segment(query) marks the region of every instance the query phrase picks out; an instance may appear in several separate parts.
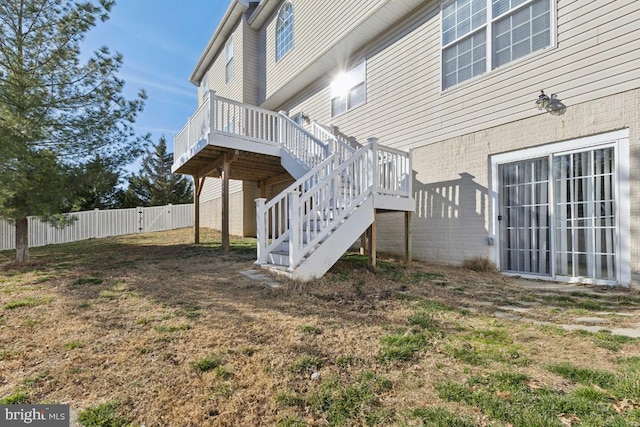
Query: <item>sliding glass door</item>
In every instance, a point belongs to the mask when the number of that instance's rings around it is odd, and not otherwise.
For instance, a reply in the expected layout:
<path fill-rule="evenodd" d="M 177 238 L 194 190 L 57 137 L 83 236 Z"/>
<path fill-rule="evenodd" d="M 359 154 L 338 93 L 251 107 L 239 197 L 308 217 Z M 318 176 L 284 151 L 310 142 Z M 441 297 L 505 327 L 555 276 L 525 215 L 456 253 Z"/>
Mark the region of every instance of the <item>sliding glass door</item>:
<path fill-rule="evenodd" d="M 613 147 L 557 156 L 553 157 L 553 166 L 555 207 L 556 275 L 572 278 L 590 278 L 600 280 L 616 280 L 616 239 L 615 156 Z"/>
<path fill-rule="evenodd" d="M 549 200 L 549 176 L 548 157 L 500 165 L 501 196 L 502 212 L 499 218 L 501 226 L 501 245 L 502 249 L 501 260 L 502 269 L 511 272 L 519 272 L 544 275 L 551 275 L 550 253 Z"/>
<path fill-rule="evenodd" d="M 503 271 L 533 275 L 553 276 L 567 280 L 616 282 L 617 217 L 616 194 L 616 163 L 614 146 L 551 155 L 498 165 L 499 190 L 500 264 Z"/>

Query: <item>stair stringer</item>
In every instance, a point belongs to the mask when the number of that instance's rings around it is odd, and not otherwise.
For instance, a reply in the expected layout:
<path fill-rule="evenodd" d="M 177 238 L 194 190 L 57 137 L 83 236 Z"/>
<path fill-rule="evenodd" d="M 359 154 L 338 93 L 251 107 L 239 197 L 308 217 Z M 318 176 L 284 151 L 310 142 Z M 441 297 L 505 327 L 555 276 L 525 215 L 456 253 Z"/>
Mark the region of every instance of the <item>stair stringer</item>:
<path fill-rule="evenodd" d="M 282 268 L 267 264 L 261 267 L 296 280 L 306 281 L 323 276 L 340 258 L 353 244 L 374 221 L 374 213 L 373 198 L 371 193 L 349 216 L 339 223 L 339 224 L 328 236 L 291 271 L 286 271 Z"/>
<path fill-rule="evenodd" d="M 311 170 L 311 168 L 287 150 L 285 148 L 281 148 L 280 159 L 281 157 L 281 164 L 284 168 L 293 178 L 297 180 L 299 179 Z"/>

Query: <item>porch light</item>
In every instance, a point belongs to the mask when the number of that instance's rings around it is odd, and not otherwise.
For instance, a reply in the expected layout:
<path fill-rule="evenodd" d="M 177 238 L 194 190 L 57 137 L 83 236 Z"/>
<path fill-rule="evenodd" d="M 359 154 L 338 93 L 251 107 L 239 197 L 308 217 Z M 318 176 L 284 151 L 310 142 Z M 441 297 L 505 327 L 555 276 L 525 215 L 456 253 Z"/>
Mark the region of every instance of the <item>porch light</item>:
<path fill-rule="evenodd" d="M 544 90 L 540 90 L 540 94 L 535 102 L 536 106 L 537 106 L 538 110 L 545 110 L 549 111 L 549 110 L 554 108 L 553 101 L 557 98 L 556 94 L 552 94 L 551 96 L 545 95 Z"/>

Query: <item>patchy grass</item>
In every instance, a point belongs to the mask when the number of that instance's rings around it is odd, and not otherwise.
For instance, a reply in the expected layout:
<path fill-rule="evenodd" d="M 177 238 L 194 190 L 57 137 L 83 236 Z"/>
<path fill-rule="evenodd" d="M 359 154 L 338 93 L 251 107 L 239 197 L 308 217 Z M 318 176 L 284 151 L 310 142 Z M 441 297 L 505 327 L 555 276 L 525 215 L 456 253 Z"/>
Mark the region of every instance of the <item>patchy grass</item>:
<path fill-rule="evenodd" d="M 380 362 L 405 361 L 409 361 L 413 359 L 419 351 L 423 350 L 429 347 L 429 341 L 427 336 L 423 333 L 405 332 L 403 333 L 395 333 L 381 338 L 381 348 L 377 358 Z"/>
<path fill-rule="evenodd" d="M 410 411 L 410 417 L 419 419 L 425 426 L 438 427 L 474 427 L 477 425 L 469 418 L 461 418 L 445 407 L 433 407 L 429 408 L 415 408 Z"/>
<path fill-rule="evenodd" d="M 303 401 L 312 411 L 325 419 L 330 426 L 353 425 L 357 419 L 364 419 L 368 425 L 383 425 L 381 421 L 387 421 L 388 417 L 383 417 L 379 410 L 380 404 L 379 399 L 380 395 L 391 390 L 393 384 L 388 380 L 380 377 L 373 373 L 368 371 L 361 374 L 353 384 L 345 384 L 336 378 L 332 378 L 321 383 L 318 388 Z"/>
<path fill-rule="evenodd" d="M 0 404 L 4 404 L 8 405 L 15 404 L 25 404 L 30 403 L 29 393 L 22 391 L 18 391 L 4 397 L 0 398 Z"/>
<path fill-rule="evenodd" d="M 33 264 L 23 267 L 11 264 L 12 253 L 3 253 L 7 262 L 0 267 L 0 394 L 3 403 L 68 402 L 91 425 L 374 426 L 604 426 L 639 426 L 640 341 L 606 332 L 593 333 L 563 330 L 557 326 L 580 317 L 601 317 L 605 328 L 632 327 L 640 322 L 640 293 L 615 289 L 586 287 L 571 293 L 530 290 L 516 285 L 515 280 L 498 274 L 415 262 L 408 264 L 380 253 L 377 271 L 368 270 L 366 257 L 348 253 L 323 278 L 306 283 L 282 281 L 282 287 L 273 290 L 239 273 L 253 266 L 256 240 L 233 238 L 229 254 L 222 251 L 219 233 L 203 229 L 202 244 L 194 246 L 190 229 L 102 239 L 32 249 Z M 503 304 L 527 309 L 525 316 L 543 324 L 495 319 L 494 311 Z"/>
<path fill-rule="evenodd" d="M 86 409 L 79 413 L 78 420 L 84 427 L 123 427 L 129 424 L 127 418 L 120 414 L 120 404 L 116 401 L 109 401 Z"/>
<path fill-rule="evenodd" d="M 50 297 L 26 297 L 21 299 L 11 301 L 4 305 L 4 309 L 11 310 L 17 309 L 23 307 L 36 307 L 50 303 L 54 299 Z"/>
<path fill-rule="evenodd" d="M 477 257 L 475 258 L 467 259 L 463 261 L 462 268 L 463 268 L 477 272 L 488 273 L 495 273 L 498 271 L 496 265 L 491 261 L 487 258 Z"/>
<path fill-rule="evenodd" d="M 191 368 L 196 371 L 202 373 L 207 372 L 220 367 L 224 364 L 224 360 L 218 356 L 210 356 L 191 363 Z"/>
<path fill-rule="evenodd" d="M 308 355 L 303 355 L 296 360 L 293 364 L 289 366 L 289 371 L 293 373 L 299 374 L 312 373 L 318 370 L 323 363 L 316 357 Z"/>
<path fill-rule="evenodd" d="M 637 385 L 639 378 L 618 378 L 610 372 L 576 367 L 566 363 L 550 366 L 549 370 L 565 378 L 582 385 L 573 388 L 568 392 L 548 386 L 540 386 L 525 374 L 511 371 L 472 377 L 463 384 L 452 381 L 441 382 L 435 386 L 439 396 L 448 401 L 457 402 L 479 408 L 487 417 L 508 423 L 514 426 L 562 426 L 578 424 L 588 426 L 603 426 L 608 425 L 631 426 L 640 421 L 640 411 L 637 404 L 635 390 L 629 390 L 629 384 L 636 384 L 636 389 L 640 389 Z M 619 396 L 622 389 L 625 397 Z"/>

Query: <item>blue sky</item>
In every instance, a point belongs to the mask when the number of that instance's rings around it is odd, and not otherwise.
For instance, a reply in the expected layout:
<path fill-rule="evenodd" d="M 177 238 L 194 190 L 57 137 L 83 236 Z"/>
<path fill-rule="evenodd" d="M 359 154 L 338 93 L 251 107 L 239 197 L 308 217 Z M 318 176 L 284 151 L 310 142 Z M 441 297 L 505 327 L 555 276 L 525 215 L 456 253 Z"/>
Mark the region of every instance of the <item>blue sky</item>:
<path fill-rule="evenodd" d="M 135 129 L 138 134 L 151 133 L 153 142 L 157 141 L 163 133 L 167 139 L 168 148 L 173 151 L 173 137 L 184 125 L 197 108 L 197 88 L 188 81 L 189 77 L 230 2 L 226 0 L 118 0 L 107 22 L 100 23 L 86 35 L 85 48 L 94 50 L 105 44 L 113 52 L 120 52 L 124 57 L 124 64 L 118 76 L 126 81 L 125 94 L 129 99 L 135 96 L 142 87 L 147 91 L 148 99 L 144 110 L 136 122 Z"/>

